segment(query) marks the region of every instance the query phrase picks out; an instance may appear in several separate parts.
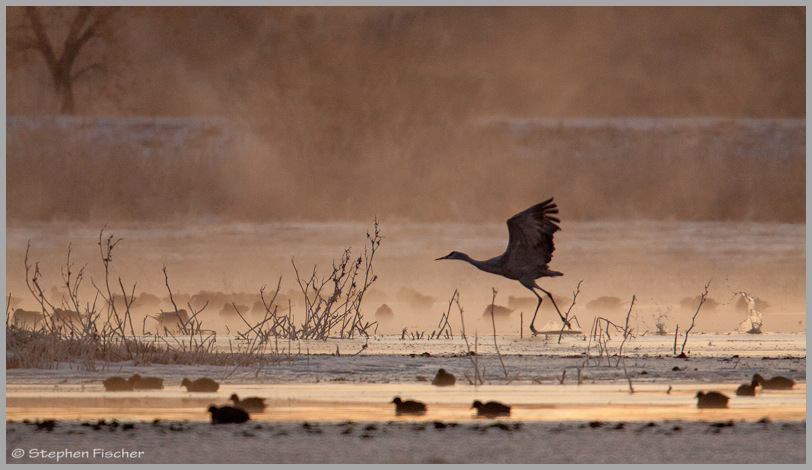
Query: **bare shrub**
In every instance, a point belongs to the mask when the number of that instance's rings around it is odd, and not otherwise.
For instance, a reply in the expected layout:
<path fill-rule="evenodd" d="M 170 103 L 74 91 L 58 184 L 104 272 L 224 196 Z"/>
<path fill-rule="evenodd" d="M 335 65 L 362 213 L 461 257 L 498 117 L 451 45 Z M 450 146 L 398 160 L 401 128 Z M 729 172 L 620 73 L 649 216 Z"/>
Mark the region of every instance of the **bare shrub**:
<path fill-rule="evenodd" d="M 346 248 L 338 262 L 333 262 L 331 273 L 325 277 L 319 278 L 316 265 L 309 277 L 303 278 L 292 259 L 297 282 L 304 297 L 304 319 L 298 329 L 290 329 L 289 333 L 296 339 L 328 339 L 332 334 L 342 338 L 352 338 L 356 334 L 368 337 L 370 329 L 378 322 L 365 322 L 360 307 L 365 293 L 377 278 L 372 269 L 373 258 L 380 245 L 381 239 L 377 220 L 375 220 L 373 234 L 367 233 L 369 248 L 365 247 L 363 255 L 353 259 L 350 248 Z"/>
<path fill-rule="evenodd" d="M 114 248 L 121 240 L 111 235 L 105 236 L 103 227 L 99 235 L 100 254 L 104 268 L 104 279 L 98 285 L 91 279 L 95 291 L 90 302 L 82 302 L 81 288 L 84 277 L 84 267 L 76 271 L 71 260 L 71 248 L 69 244 L 67 261 L 62 271 L 63 284 L 68 294 L 59 301 L 51 300 L 41 286 L 42 273 L 38 262 L 30 264 L 30 241 L 24 258 L 26 282 L 29 291 L 39 305 L 39 310 L 19 314 L 19 320 L 13 319 L 10 310 L 11 296 L 7 303 L 6 326 L 6 354 L 8 367 L 53 368 L 61 362 L 77 363 L 87 371 L 97 371 L 110 363 L 131 360 L 135 364 L 167 363 L 184 364 L 209 364 L 242 367 L 249 365 L 260 365 L 279 360 L 267 348 L 267 336 L 254 326 L 241 337 L 246 340 L 235 345 L 229 344 L 229 351 L 219 351 L 216 347 L 216 333 L 205 329 L 197 317 L 206 305 L 196 310 L 189 306 L 190 315 L 176 304 L 165 267 L 163 271 L 173 311 L 160 313 L 152 318 L 161 321 L 174 318 L 173 331 L 165 327 L 163 336 L 139 336 L 135 334 L 130 308 L 135 299 L 133 287 L 128 293 L 121 278 L 112 281 L 110 274 Z M 113 286 L 117 286 L 122 295 L 113 293 Z"/>

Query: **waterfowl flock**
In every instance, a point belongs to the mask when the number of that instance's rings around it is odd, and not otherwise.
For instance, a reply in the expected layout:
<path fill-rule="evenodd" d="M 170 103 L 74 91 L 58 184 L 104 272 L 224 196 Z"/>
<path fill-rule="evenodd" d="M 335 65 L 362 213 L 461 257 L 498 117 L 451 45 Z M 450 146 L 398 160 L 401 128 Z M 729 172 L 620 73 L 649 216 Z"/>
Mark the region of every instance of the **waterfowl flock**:
<path fill-rule="evenodd" d="M 794 380 L 780 376 L 775 376 L 768 380 L 764 379 L 760 374 L 754 374 L 750 383 L 741 384 L 735 391 L 736 396 L 756 396 L 756 391 L 759 386 L 763 390 L 791 390 L 795 384 Z M 719 392 L 713 391 L 706 393 L 700 390 L 696 395 L 698 408 L 726 408 L 729 400 L 729 397 Z"/>
<path fill-rule="evenodd" d="M 237 393 L 232 393 L 229 399 L 230 405 L 217 406 L 213 404 L 207 408 L 212 424 L 241 423 L 248 421 L 251 413 L 263 413 L 267 406 L 263 397 L 249 397 L 241 399 Z M 105 379 L 102 383 L 107 392 L 143 390 L 156 390 L 164 388 L 164 379 L 157 377 L 142 377 L 137 373 L 128 378 L 116 376 Z M 754 374 L 750 382 L 742 384 L 735 390 L 735 395 L 743 397 L 755 397 L 760 386 L 762 390 L 791 390 L 795 384 L 794 380 L 779 375 L 766 380 L 759 374 Z M 482 402 L 475 399 L 470 408 L 475 409 L 477 417 L 494 418 L 511 416 L 511 406 L 495 401 Z M 699 391 L 695 395 L 697 409 L 720 409 L 727 408 L 731 397 L 717 391 Z M 390 402 L 395 405 L 395 416 L 421 416 L 427 414 L 428 408 L 425 403 L 411 399 L 404 400 L 397 396 Z M 187 391 L 196 393 L 215 392 L 219 389 L 219 382 L 205 377 L 192 380 L 186 378 L 182 379 L 180 387 L 186 387 Z M 431 384 L 440 387 L 456 385 L 456 377 L 441 367 L 437 372 Z"/>

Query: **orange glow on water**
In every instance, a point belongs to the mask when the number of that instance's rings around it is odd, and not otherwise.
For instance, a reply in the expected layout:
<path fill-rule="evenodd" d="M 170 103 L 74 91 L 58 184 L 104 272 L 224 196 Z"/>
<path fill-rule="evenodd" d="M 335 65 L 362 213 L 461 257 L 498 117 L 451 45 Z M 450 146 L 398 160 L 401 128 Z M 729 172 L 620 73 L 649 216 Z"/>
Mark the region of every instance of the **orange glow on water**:
<path fill-rule="evenodd" d="M 497 400 L 512 405 L 511 420 L 532 421 L 566 421 L 593 420 L 616 421 L 679 420 L 757 420 L 766 417 L 773 420 L 803 420 L 806 414 L 805 384 L 798 384 L 793 391 L 767 391 L 755 397 L 737 397 L 731 384 L 683 384 L 674 386 L 668 394 L 666 384 L 634 384 L 635 393 L 629 393 L 628 386 L 613 384 L 553 385 L 514 385 L 456 386 L 450 389 L 443 389 L 424 384 L 317 384 L 225 385 L 216 393 L 194 394 L 172 390 L 109 393 L 100 390 L 84 391 L 53 391 L 52 387 L 12 385 L 7 387 L 6 416 L 9 420 L 35 419 L 82 420 L 110 419 L 127 420 L 209 420 L 206 409 L 210 404 L 225 405 L 231 393 L 238 392 L 242 397 L 255 396 L 265 397 L 268 407 L 265 412 L 252 414 L 252 419 L 267 421 L 317 421 L 464 420 L 476 418 L 470 406 L 473 400 Z M 694 395 L 698 389 L 721 391 L 731 397 L 728 409 L 696 409 Z M 423 401 L 428 405 L 428 414 L 418 417 L 396 417 L 391 401 L 394 396 Z"/>

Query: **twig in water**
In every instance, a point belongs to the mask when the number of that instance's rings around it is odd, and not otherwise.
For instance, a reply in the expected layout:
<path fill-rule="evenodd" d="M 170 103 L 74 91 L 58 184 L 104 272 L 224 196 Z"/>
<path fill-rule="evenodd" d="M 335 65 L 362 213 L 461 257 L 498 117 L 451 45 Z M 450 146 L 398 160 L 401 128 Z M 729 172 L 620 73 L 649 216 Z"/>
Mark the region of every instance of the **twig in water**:
<path fill-rule="evenodd" d="M 634 390 L 632 384 L 631 378 L 627 371 L 624 357 L 622 361 L 624 372 L 624 373 L 628 381 L 630 393 L 634 393 Z"/>
<path fill-rule="evenodd" d="M 572 302 L 568 309 L 564 315 L 564 323 L 561 328 L 558 339 L 558 343 L 560 344 L 563 334 L 565 326 L 569 326 L 570 331 L 571 329 L 569 315 L 576 302 L 577 297 L 580 291 L 580 286 L 583 281 L 584 280 L 580 280 L 577 285 L 576 289 L 573 293 L 573 297 Z M 579 322 L 576 316 L 573 316 L 572 318 L 580 328 Z"/>
<path fill-rule="evenodd" d="M 492 321 L 494 345 L 500 362 L 502 367 L 506 378 L 509 376 L 500 353 L 496 339 L 495 324 L 494 312 L 495 304 L 495 299 L 497 292 L 496 288 L 492 288 L 491 316 Z"/>
<path fill-rule="evenodd" d="M 452 299 L 456 304 L 460 314 L 461 322 L 462 336 L 466 345 L 467 355 L 475 370 L 473 385 L 477 385 L 483 383 L 478 367 L 476 349 L 477 346 L 475 342 L 475 350 L 473 355 L 465 331 L 463 309 L 460 304 L 459 300 L 460 296 L 457 290 L 455 289 Z"/>
<path fill-rule="evenodd" d="M 708 293 L 708 289 L 710 282 L 709 280 L 704 287 L 704 291 L 700 298 L 699 304 L 696 311 L 692 317 L 691 326 L 685 331 L 685 335 L 680 355 L 677 357 L 687 357 L 684 352 L 686 345 L 689 333 L 695 324 L 695 320 L 702 306 L 706 300 Z"/>
<path fill-rule="evenodd" d="M 623 330 L 623 339 L 619 348 L 618 355 L 619 356 L 618 363 L 620 362 L 623 357 L 623 347 L 628 337 L 632 336 L 631 331 L 629 328 L 629 318 L 636 300 L 636 296 L 634 294 L 625 320 L 625 324 Z M 625 362 L 624 365 L 625 368 Z"/>
<path fill-rule="evenodd" d="M 677 342 L 679 327 L 678 323 L 675 328 L 674 346 L 673 351 L 674 355 L 676 355 L 677 346 Z"/>
<path fill-rule="evenodd" d="M 523 338 L 523 312 L 520 312 L 520 339 Z"/>
<path fill-rule="evenodd" d="M 441 317 L 440 321 L 438 325 L 439 330 L 437 334 L 437 338 L 446 330 L 446 336 L 453 338 L 453 333 L 450 325 L 449 324 L 450 311 L 455 298 L 457 294 L 457 290 L 455 289 L 454 293 L 449 301 L 448 307 L 445 313 Z"/>

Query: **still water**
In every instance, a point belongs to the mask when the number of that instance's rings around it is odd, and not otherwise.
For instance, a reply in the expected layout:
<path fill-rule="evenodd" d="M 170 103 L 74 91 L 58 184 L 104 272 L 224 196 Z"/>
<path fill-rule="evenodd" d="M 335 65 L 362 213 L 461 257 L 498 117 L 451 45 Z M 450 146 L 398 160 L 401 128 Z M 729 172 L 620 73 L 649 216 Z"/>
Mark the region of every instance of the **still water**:
<path fill-rule="evenodd" d="M 470 406 L 473 400 L 496 400 L 512 405 L 511 420 L 534 421 L 601 420 L 612 421 L 679 420 L 758 420 L 765 417 L 774 420 L 804 420 L 806 415 L 806 384 L 798 384 L 793 391 L 765 391 L 755 397 L 737 397 L 734 392 L 736 385 L 715 383 L 674 385 L 669 392 L 665 384 L 634 384 L 634 394 L 623 384 L 541 385 L 533 384 L 436 387 L 426 384 L 355 384 L 316 383 L 312 384 L 257 384 L 223 385 L 217 393 L 191 393 L 171 389 L 129 392 L 105 392 L 98 386 L 56 387 L 43 385 L 8 385 L 6 399 L 6 416 L 8 420 L 36 419 L 81 420 L 111 419 L 126 420 L 207 420 L 209 416 L 206 410 L 210 404 L 224 405 L 232 393 L 238 393 L 241 397 L 258 396 L 266 398 L 266 412 L 251 414 L 254 420 L 283 421 L 342 421 L 346 420 L 385 421 L 396 419 L 440 420 L 466 420 L 476 417 Z M 728 409 L 697 409 L 694 395 L 699 389 L 720 391 L 731 397 Z M 393 396 L 424 401 L 428 407 L 428 413 L 421 417 L 394 417 Z"/>

